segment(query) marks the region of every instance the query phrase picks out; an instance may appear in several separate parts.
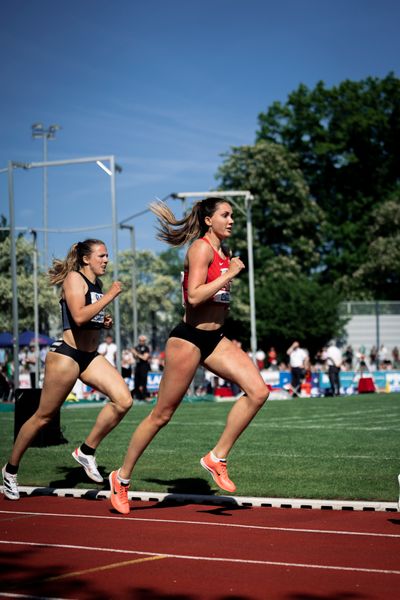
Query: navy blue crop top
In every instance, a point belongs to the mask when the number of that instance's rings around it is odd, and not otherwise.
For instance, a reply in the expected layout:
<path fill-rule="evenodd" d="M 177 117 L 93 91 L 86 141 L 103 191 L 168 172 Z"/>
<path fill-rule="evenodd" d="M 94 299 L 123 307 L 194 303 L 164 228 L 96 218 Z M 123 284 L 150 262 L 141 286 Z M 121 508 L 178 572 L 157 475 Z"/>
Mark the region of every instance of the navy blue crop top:
<path fill-rule="evenodd" d="M 93 304 L 99 300 L 103 295 L 101 285 L 97 278 L 94 284 L 82 273 L 78 271 L 88 286 L 88 290 L 85 295 L 85 305 Z M 60 301 L 62 317 L 63 330 L 66 330 L 78 327 L 74 321 L 67 305 L 66 301 L 62 298 Z M 98 329 L 102 329 L 104 322 L 105 313 L 104 309 L 98 313 L 88 322 L 79 327 L 81 329 L 87 330 Z"/>

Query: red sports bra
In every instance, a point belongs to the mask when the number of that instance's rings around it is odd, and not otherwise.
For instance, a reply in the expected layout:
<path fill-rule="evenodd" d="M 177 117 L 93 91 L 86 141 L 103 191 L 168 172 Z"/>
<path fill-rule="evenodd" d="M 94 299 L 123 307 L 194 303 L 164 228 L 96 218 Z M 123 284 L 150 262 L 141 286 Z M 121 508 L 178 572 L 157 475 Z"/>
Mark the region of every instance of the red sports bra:
<path fill-rule="evenodd" d="M 212 261 L 208 268 L 206 283 L 210 283 L 219 277 L 228 270 L 230 261 L 229 257 L 221 258 L 216 250 L 212 246 L 207 238 L 203 237 L 202 240 L 210 245 L 213 251 L 214 256 Z M 222 288 L 211 298 L 206 302 L 213 302 L 223 304 L 230 304 L 230 295 L 231 282 L 229 282 Z M 183 303 L 184 305 L 188 303 L 188 270 L 185 270 L 182 274 L 182 289 Z"/>

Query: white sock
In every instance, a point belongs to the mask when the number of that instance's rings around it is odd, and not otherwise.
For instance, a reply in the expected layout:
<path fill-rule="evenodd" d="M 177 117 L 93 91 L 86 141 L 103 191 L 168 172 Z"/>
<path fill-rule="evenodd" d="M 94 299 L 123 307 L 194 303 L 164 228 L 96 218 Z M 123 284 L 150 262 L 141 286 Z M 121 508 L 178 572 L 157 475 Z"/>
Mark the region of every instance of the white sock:
<path fill-rule="evenodd" d="M 123 485 L 129 485 L 130 481 L 130 479 L 123 479 L 120 475 L 120 468 L 117 472 L 117 480 Z"/>
<path fill-rule="evenodd" d="M 211 457 L 214 462 L 226 461 L 226 459 L 224 458 L 220 458 L 216 457 L 214 453 L 211 451 L 210 453 Z"/>

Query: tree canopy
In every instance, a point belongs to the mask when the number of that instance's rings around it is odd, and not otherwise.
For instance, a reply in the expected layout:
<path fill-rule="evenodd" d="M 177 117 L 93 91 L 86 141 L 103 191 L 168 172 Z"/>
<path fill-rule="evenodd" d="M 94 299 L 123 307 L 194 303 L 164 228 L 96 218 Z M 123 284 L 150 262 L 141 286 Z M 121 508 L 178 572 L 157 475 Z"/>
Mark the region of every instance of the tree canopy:
<path fill-rule="evenodd" d="M 320 81 L 312 91 L 302 84 L 290 95 L 286 103 L 274 102 L 265 113 L 260 113 L 257 141 L 268 141 L 279 143 L 296 156 L 300 168 L 309 187 L 312 196 L 325 215 L 324 239 L 321 249 L 320 278 L 324 281 L 335 285 L 339 280 L 342 289 L 348 293 L 385 299 L 393 296 L 392 284 L 394 271 L 398 280 L 400 265 L 394 256 L 390 268 L 381 272 L 379 289 L 365 277 L 362 285 L 357 288 L 348 284 L 356 273 L 361 276 L 363 262 L 373 260 L 373 256 L 369 256 L 373 239 L 376 220 L 390 198 L 396 205 L 400 199 L 400 80 L 390 73 L 385 79 L 370 78 L 360 81 L 345 81 L 329 89 Z M 389 276 L 385 280 L 384 271 Z M 374 271 L 379 270 L 375 264 Z"/>

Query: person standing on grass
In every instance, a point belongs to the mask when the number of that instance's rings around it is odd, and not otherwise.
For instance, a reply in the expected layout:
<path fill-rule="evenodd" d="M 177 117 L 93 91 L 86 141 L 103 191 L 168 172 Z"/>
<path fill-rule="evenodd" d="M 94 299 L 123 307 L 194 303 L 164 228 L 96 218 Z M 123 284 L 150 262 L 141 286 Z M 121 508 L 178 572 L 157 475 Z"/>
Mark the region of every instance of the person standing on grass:
<path fill-rule="evenodd" d="M 264 404 L 269 392 L 257 368 L 248 355 L 224 335 L 223 325 L 229 308 L 231 282 L 243 270 L 244 265 L 239 257 L 230 258 L 224 243 L 231 235 L 233 222 L 231 206 L 225 199 L 210 197 L 196 203 L 188 215 L 178 221 L 165 203 L 160 202 L 149 205 L 159 222 L 159 238 L 173 246 L 181 246 L 193 241 L 186 254 L 182 288 L 185 311 L 183 319 L 171 332 L 165 348 L 165 367 L 161 381 L 157 401 L 152 411 L 138 426 L 133 434 L 122 466 L 109 475 L 112 505 L 119 513 L 129 514 L 128 490 L 131 474 L 138 459 L 159 431 L 168 423 L 184 396 L 200 364 L 222 378 L 235 383 L 245 392 L 234 404 L 228 415 L 224 431 L 211 451 L 201 458 L 200 463 L 212 476 L 216 484 L 225 491 L 234 492 L 237 488 L 228 475 L 226 459 L 235 442 Z"/>
<path fill-rule="evenodd" d="M 131 350 L 136 360 L 134 378 L 134 395 L 135 399 L 144 401 L 147 400 L 149 395 L 147 387 L 147 379 L 150 368 L 150 349 L 147 343 L 147 339 L 145 335 L 140 335 L 138 339 L 138 344 Z"/>
<path fill-rule="evenodd" d="M 287 350 L 287 355 L 289 355 L 289 360 L 291 375 L 291 385 L 293 393 L 293 397 L 299 397 L 302 383 L 304 379 L 306 371 L 309 365 L 308 353 L 302 348 L 301 348 L 299 343 L 296 339 Z"/>
<path fill-rule="evenodd" d="M 95 456 L 95 450 L 106 435 L 116 426 L 131 407 L 132 400 L 128 387 L 119 373 L 104 357 L 97 353 L 101 328 L 109 329 L 112 325 L 112 317 L 105 314 L 105 309 L 121 292 L 121 283 L 115 280 L 107 292 L 103 293 L 99 278 L 104 274 L 109 260 L 106 247 L 101 240 L 89 239 L 73 245 L 64 261 L 55 260 L 49 274 L 51 284 L 62 286 L 61 306 L 63 329 L 63 339 L 53 343 L 46 357 L 44 382 L 38 409 L 35 413 L 21 428 L 16 439 L 8 462 L 2 469 L 4 495 L 11 500 L 18 500 L 19 496 L 17 477 L 18 467 L 24 454 L 41 428 L 49 423 L 71 391 L 77 379 L 105 394 L 111 400 L 101 410 L 91 431 L 82 445 L 74 450 L 72 456 L 84 469 L 89 478 L 98 483 L 103 482 L 103 478 L 98 470 Z"/>
<path fill-rule="evenodd" d="M 326 351 L 326 363 L 328 367 L 328 373 L 331 389 L 332 396 L 340 396 L 340 372 L 343 361 L 342 352 L 336 344 L 335 340 L 331 340 Z"/>

